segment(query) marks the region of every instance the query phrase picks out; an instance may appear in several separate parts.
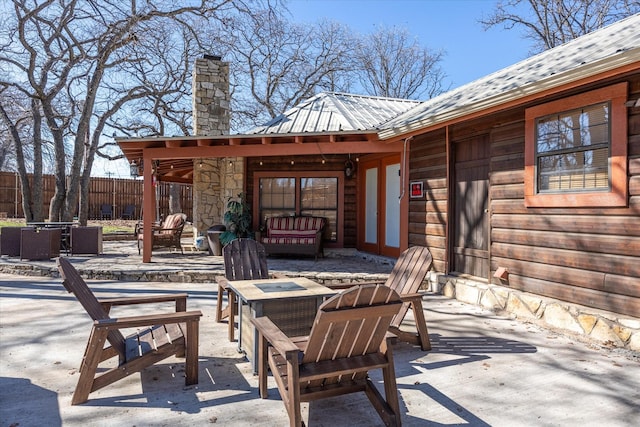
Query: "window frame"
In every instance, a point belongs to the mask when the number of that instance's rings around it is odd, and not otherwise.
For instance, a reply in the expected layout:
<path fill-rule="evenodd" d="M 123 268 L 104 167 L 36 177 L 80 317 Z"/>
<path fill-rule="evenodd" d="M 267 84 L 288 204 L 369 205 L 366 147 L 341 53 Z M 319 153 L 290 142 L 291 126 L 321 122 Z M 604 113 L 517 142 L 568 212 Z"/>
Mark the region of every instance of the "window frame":
<path fill-rule="evenodd" d="M 627 151 L 628 143 L 627 129 L 628 123 L 626 107 L 628 88 L 628 83 L 624 82 L 531 107 L 525 110 L 525 174 L 524 178 L 525 190 L 525 207 L 623 207 L 628 206 Z M 603 189 L 578 189 L 574 191 L 565 191 L 557 193 L 538 193 L 537 186 L 538 172 L 536 162 L 536 123 L 539 118 L 555 114 L 559 114 L 599 103 L 609 103 L 610 107 L 609 128 L 610 132 L 609 151 L 609 177 L 610 183 L 609 190 Z"/>
<path fill-rule="evenodd" d="M 336 241 L 324 241 L 325 247 L 342 247 L 344 240 L 344 171 L 328 171 L 324 172 L 312 171 L 307 172 L 289 171 L 265 171 L 263 172 L 255 172 L 253 179 L 254 184 L 253 205 L 256 209 L 253 209 L 253 220 L 254 230 L 260 226 L 260 180 L 264 178 L 295 178 L 295 185 L 296 215 L 300 214 L 301 203 L 300 194 L 300 182 L 302 178 L 337 178 L 337 205 L 336 212 L 337 216 L 336 223 Z"/>

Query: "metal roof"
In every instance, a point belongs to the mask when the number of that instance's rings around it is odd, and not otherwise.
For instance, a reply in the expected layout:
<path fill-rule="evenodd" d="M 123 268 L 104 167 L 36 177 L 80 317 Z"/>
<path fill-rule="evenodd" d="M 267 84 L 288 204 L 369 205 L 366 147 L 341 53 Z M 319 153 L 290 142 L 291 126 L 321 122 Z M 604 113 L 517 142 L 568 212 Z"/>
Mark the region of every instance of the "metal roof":
<path fill-rule="evenodd" d="M 419 101 L 331 92 L 322 92 L 292 108 L 263 125 L 249 130 L 246 134 L 298 134 L 320 132 L 347 132 L 373 130 L 378 130 L 381 124 L 420 104 Z"/>
<path fill-rule="evenodd" d="M 585 78 L 622 67 L 635 65 L 640 69 L 640 13 L 627 18 L 522 61 L 424 102 L 381 126 L 380 139 L 387 139 L 416 131 L 422 128 L 436 125 L 550 89 Z"/>

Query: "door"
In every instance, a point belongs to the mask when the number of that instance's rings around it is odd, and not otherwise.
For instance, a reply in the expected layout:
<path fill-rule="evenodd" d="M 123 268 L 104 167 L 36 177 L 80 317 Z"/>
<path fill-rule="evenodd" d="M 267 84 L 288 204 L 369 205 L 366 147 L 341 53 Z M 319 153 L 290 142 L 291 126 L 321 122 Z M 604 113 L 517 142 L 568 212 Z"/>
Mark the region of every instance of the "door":
<path fill-rule="evenodd" d="M 358 175 L 359 179 L 359 198 L 358 203 L 360 208 L 358 229 L 358 249 L 368 252 L 393 257 L 400 256 L 400 203 L 401 189 L 400 158 L 399 154 L 383 158 L 360 162 Z"/>
<path fill-rule="evenodd" d="M 454 147 L 455 164 L 454 168 L 455 180 L 454 203 L 452 260 L 454 272 L 467 274 L 488 279 L 489 271 L 488 242 L 488 207 L 489 185 L 489 140 L 488 135 L 483 135 L 455 142 Z"/>

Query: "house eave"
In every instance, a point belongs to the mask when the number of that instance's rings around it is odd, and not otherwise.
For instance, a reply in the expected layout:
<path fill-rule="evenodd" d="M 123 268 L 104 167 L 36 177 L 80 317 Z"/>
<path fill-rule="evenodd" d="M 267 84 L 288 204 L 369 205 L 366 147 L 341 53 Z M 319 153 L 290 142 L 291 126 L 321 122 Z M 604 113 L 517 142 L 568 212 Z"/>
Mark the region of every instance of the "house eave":
<path fill-rule="evenodd" d="M 432 129 L 460 121 L 470 116 L 476 116 L 485 111 L 494 111 L 503 106 L 513 106 L 520 103 L 529 102 L 537 97 L 547 96 L 549 92 L 559 88 L 566 89 L 570 87 L 584 84 L 586 80 L 598 78 L 603 75 L 610 76 L 614 73 L 621 74 L 640 70 L 640 48 L 632 48 L 613 58 L 607 57 L 582 67 L 576 68 L 560 74 L 553 74 L 546 78 L 499 94 L 495 96 L 486 98 L 481 101 L 462 106 L 439 113 L 433 114 L 423 119 L 414 121 L 401 126 L 397 126 L 381 130 L 378 134 L 379 140 L 388 140 L 416 134 L 421 130 Z"/>

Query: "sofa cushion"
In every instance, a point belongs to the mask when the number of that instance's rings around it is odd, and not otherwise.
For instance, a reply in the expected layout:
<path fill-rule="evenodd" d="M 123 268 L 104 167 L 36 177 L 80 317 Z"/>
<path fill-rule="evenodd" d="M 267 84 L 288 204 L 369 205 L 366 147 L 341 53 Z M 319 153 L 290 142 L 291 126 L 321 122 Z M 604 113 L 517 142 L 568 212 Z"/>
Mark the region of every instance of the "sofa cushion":
<path fill-rule="evenodd" d="M 309 245 L 315 245 L 316 241 L 315 236 L 312 238 L 308 238 L 286 237 L 266 237 L 262 239 L 262 244 L 286 244 Z"/>
<path fill-rule="evenodd" d="M 287 217 L 271 217 L 266 220 L 265 224 L 267 232 L 267 237 L 278 237 L 272 234 L 277 231 L 293 230 L 304 231 L 312 231 L 314 235 L 316 231 L 321 231 L 325 224 L 325 219 L 321 217 L 313 217 L 305 216 L 293 217 L 289 216 Z"/>
<path fill-rule="evenodd" d="M 271 230 L 269 237 L 274 238 L 290 238 L 307 239 L 311 239 L 315 240 L 316 236 L 316 231 L 312 229 L 306 230 L 277 230 L 273 229 L 275 230 Z"/>

